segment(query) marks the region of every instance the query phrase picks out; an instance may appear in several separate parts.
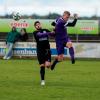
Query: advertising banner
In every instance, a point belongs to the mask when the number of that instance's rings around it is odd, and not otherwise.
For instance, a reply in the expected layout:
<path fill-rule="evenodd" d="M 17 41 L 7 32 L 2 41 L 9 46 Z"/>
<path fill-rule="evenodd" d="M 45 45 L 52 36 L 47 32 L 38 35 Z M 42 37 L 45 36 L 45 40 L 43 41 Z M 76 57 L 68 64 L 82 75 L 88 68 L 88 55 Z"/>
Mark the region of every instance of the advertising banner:
<path fill-rule="evenodd" d="M 29 57 L 33 56 L 36 56 L 37 55 L 36 44 L 37 43 L 31 42 L 17 42 L 14 46 L 13 51 L 13 55 L 16 56 L 29 56 L 27 57 L 31 56 Z M 6 50 L 5 47 L 6 49 L 6 44 L 4 42 L 0 42 L 0 56 L 3 56 L 5 54 Z M 57 55 L 56 44 L 54 43 L 50 43 L 52 56 L 56 56 Z M 67 56 L 67 52 L 65 48 L 65 56 Z"/>
<path fill-rule="evenodd" d="M 38 20 L 42 23 L 43 28 L 48 28 L 46 29 L 52 30 L 53 28 L 51 25 L 51 24 L 54 20 L 38 19 L 37 20 L 33 19 L 20 19 L 19 21 L 15 21 L 12 19 L 0 19 L 0 33 L 7 32 L 11 31 L 11 27 L 14 26 L 15 26 L 19 29 L 22 28 L 26 28 L 27 32 L 29 33 L 33 33 L 34 29 L 35 31 L 34 26 L 34 22 Z M 99 21 L 97 20 L 78 20 L 75 26 L 76 27 L 68 27 L 68 34 L 99 34 Z"/>
<path fill-rule="evenodd" d="M 74 43 L 73 46 L 74 44 L 75 53 L 75 57 L 78 58 L 100 58 L 100 43 Z M 13 49 L 13 55 L 16 56 L 26 56 L 30 57 L 38 55 L 37 54 L 36 47 L 36 43 L 32 42 L 22 42 L 24 43 L 19 42 L 17 43 L 16 43 Z M 3 56 L 5 54 L 5 50 L 6 46 L 4 42 L 0 42 L 0 56 Z M 56 44 L 54 43 L 50 43 L 51 48 L 52 56 L 56 56 L 57 55 Z M 69 50 L 68 48 L 66 49 L 65 47 L 65 52 L 64 56 L 69 57 Z"/>

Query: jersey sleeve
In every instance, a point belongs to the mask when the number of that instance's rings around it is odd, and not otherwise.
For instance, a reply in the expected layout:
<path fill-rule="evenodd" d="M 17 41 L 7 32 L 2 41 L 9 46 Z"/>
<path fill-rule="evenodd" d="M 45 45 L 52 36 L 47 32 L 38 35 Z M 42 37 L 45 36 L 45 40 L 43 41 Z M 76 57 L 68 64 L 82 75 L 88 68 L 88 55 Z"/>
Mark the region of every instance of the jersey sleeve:
<path fill-rule="evenodd" d="M 60 18 L 55 21 L 56 25 L 60 26 L 64 26 L 65 25 L 65 21 L 61 18 Z"/>
<path fill-rule="evenodd" d="M 46 31 L 48 36 L 53 36 L 54 37 L 55 36 L 55 32 L 51 32 L 50 30 L 46 29 L 44 30 Z"/>
<path fill-rule="evenodd" d="M 65 25 L 71 27 L 72 27 L 76 25 L 77 19 L 74 19 L 73 22 L 69 22 Z"/>

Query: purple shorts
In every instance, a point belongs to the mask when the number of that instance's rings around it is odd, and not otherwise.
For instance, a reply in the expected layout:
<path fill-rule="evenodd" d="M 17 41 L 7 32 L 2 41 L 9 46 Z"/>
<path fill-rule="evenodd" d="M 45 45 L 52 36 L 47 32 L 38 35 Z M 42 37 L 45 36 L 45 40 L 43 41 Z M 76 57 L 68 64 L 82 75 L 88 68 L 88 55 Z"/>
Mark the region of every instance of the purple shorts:
<path fill-rule="evenodd" d="M 64 47 L 66 47 L 66 43 L 69 42 L 71 42 L 70 38 L 66 38 L 61 40 L 56 41 L 56 46 L 58 55 L 63 54 L 64 54 Z"/>

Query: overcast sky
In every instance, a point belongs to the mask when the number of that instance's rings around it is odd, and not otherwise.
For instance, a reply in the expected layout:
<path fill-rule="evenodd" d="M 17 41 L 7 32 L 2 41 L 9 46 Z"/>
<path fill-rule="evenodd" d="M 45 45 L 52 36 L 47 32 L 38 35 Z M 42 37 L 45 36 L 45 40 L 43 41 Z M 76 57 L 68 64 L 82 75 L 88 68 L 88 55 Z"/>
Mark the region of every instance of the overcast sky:
<path fill-rule="evenodd" d="M 65 10 L 69 10 L 72 13 L 77 13 L 81 16 L 90 16 L 96 14 L 99 16 L 100 16 L 100 0 L 0 0 L 0 15 L 2 14 L 9 13 L 7 14 L 14 12 L 12 11 L 16 11 L 22 14 L 31 14 L 35 13 L 40 15 L 44 15 L 49 13 L 50 12 L 55 12 L 61 14 L 63 14 L 61 13 Z"/>

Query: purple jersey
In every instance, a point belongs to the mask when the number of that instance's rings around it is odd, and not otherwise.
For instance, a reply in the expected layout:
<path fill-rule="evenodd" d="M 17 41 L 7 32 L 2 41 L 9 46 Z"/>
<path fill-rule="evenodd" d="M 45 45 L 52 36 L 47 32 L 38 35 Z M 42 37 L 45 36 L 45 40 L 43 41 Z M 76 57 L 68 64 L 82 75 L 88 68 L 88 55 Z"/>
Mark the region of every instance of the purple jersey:
<path fill-rule="evenodd" d="M 66 26 L 67 24 L 66 20 L 65 22 L 62 17 L 61 17 L 57 19 L 56 22 L 55 30 L 56 34 L 56 40 L 60 40 L 68 38 Z"/>
<path fill-rule="evenodd" d="M 55 20 L 57 21 L 55 22 L 51 25 L 55 26 L 55 30 L 56 36 L 55 35 L 56 44 L 58 55 L 63 54 L 64 54 L 64 48 L 66 45 L 66 43 L 71 41 L 69 37 L 68 36 L 66 27 L 68 26 L 71 27 L 75 26 L 75 25 L 77 21 L 77 19 L 74 19 L 74 21 L 70 23 L 67 21 L 68 22 L 64 21 L 65 20 L 61 17 Z"/>

